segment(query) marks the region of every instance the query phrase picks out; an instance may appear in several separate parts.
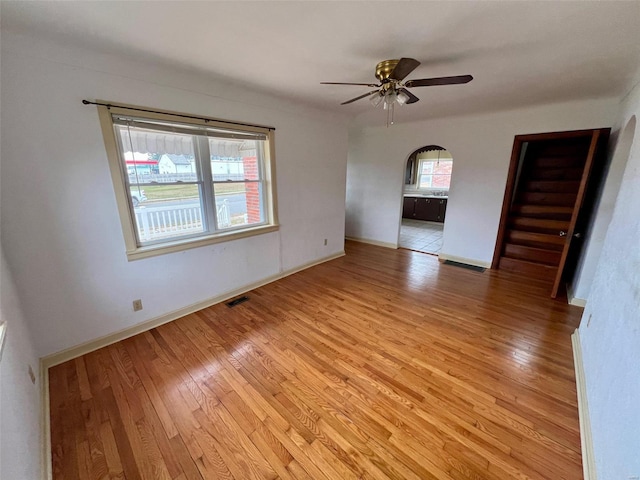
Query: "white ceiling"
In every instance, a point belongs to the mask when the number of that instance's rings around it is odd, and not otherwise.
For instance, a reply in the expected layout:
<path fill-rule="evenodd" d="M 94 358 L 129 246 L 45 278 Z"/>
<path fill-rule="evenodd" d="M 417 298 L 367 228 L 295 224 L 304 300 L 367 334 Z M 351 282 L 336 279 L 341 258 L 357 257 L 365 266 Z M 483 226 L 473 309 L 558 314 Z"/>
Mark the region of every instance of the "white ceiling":
<path fill-rule="evenodd" d="M 373 107 L 365 100 L 343 107 L 338 103 L 371 90 L 367 87 L 319 85 L 320 81 L 375 82 L 374 67 L 379 60 L 412 56 L 423 63 L 407 78 L 418 78 L 470 74 L 476 78 L 468 85 L 413 88 L 422 101 L 395 111 L 398 121 L 438 116 L 518 107 L 535 104 L 607 96 L 622 96 L 631 86 L 640 63 L 640 1 L 570 2 L 455 2 L 345 1 L 309 2 L 238 1 L 228 2 L 109 2 L 1 2 L 2 29 L 44 37 L 205 73 L 213 77 L 317 107 L 369 117 Z"/>

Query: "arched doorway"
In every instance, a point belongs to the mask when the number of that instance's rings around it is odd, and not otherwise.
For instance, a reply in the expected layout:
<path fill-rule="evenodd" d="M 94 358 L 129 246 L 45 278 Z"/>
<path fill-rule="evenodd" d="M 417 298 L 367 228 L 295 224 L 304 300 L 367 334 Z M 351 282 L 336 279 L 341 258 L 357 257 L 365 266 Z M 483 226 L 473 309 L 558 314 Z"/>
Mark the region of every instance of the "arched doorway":
<path fill-rule="evenodd" d="M 398 243 L 399 247 L 434 255 L 438 255 L 442 247 L 444 223 L 446 219 L 446 209 L 453 165 L 452 155 L 444 147 L 436 145 L 427 145 L 416 150 L 409 155 L 405 168 L 405 181 L 402 202 L 402 215 Z"/>

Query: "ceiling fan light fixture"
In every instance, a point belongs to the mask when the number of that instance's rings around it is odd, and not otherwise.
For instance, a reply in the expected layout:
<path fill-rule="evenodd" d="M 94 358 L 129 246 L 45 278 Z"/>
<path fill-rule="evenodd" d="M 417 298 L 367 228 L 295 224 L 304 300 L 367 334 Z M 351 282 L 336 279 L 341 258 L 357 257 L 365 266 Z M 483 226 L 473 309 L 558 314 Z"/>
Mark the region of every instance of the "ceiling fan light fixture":
<path fill-rule="evenodd" d="M 398 95 L 397 94 L 395 90 L 391 89 L 389 89 L 384 96 L 384 108 L 385 110 L 389 108 L 392 105 L 397 102 Z"/>
<path fill-rule="evenodd" d="M 397 95 L 397 101 L 400 105 L 404 105 L 410 98 L 407 94 L 401 91 Z"/>
<path fill-rule="evenodd" d="M 415 79 L 405 80 L 421 63 L 417 60 L 412 58 L 404 57 L 399 59 L 385 60 L 376 65 L 375 76 L 379 82 L 378 84 L 345 82 L 321 82 L 321 84 L 367 86 L 377 89 L 340 103 L 346 105 L 368 97 L 373 106 L 378 107 L 381 103 L 387 114 L 387 126 L 394 124 L 393 114 L 396 103 L 400 105 L 417 103 L 420 99 L 409 90 L 414 87 L 422 87 L 448 85 L 463 84 L 470 82 L 474 78 L 470 75 L 461 75 L 446 77 Z"/>
<path fill-rule="evenodd" d="M 370 97 L 370 101 L 374 107 L 378 107 L 383 101 L 384 100 L 384 96 L 380 93 L 373 95 Z"/>

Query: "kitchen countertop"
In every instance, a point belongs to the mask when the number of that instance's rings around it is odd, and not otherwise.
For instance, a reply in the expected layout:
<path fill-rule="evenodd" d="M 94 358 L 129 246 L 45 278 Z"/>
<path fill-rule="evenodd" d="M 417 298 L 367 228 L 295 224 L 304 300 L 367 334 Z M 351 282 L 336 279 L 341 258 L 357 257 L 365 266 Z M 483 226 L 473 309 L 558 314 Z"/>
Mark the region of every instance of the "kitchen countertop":
<path fill-rule="evenodd" d="M 448 199 L 448 196 L 442 195 L 423 194 L 415 193 L 406 193 L 402 195 L 404 196 L 402 197 L 408 197 L 425 198 L 446 199 Z"/>

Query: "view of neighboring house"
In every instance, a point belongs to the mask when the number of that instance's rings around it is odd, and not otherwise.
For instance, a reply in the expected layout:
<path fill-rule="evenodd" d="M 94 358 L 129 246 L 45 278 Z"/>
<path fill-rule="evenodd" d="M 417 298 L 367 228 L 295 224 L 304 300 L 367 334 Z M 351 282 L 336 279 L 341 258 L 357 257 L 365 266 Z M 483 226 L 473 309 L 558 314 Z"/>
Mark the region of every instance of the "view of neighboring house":
<path fill-rule="evenodd" d="M 176 154 L 163 154 L 159 160 L 150 158 L 150 154 L 146 152 L 132 152 L 128 151 L 124 154 L 129 176 L 130 175 L 171 174 L 192 173 L 196 172 L 195 162 L 194 157 L 188 155 Z M 244 166 L 242 157 L 222 157 L 211 155 L 211 167 L 212 173 L 216 179 L 221 179 L 240 180 L 244 179 Z"/>
<path fill-rule="evenodd" d="M 244 165 L 241 157 L 233 158 L 224 158 L 211 156 L 211 168 L 214 179 L 219 179 L 240 180 L 244 179 Z"/>
<path fill-rule="evenodd" d="M 188 157 L 184 155 L 170 154 L 163 154 L 158 162 L 159 172 L 160 174 L 183 173 L 195 173 L 195 162 L 193 157 Z"/>
<path fill-rule="evenodd" d="M 127 167 L 127 173 L 130 175 L 146 175 L 158 173 L 158 160 L 151 159 L 147 153 L 133 152 L 125 152 L 125 160 Z"/>

